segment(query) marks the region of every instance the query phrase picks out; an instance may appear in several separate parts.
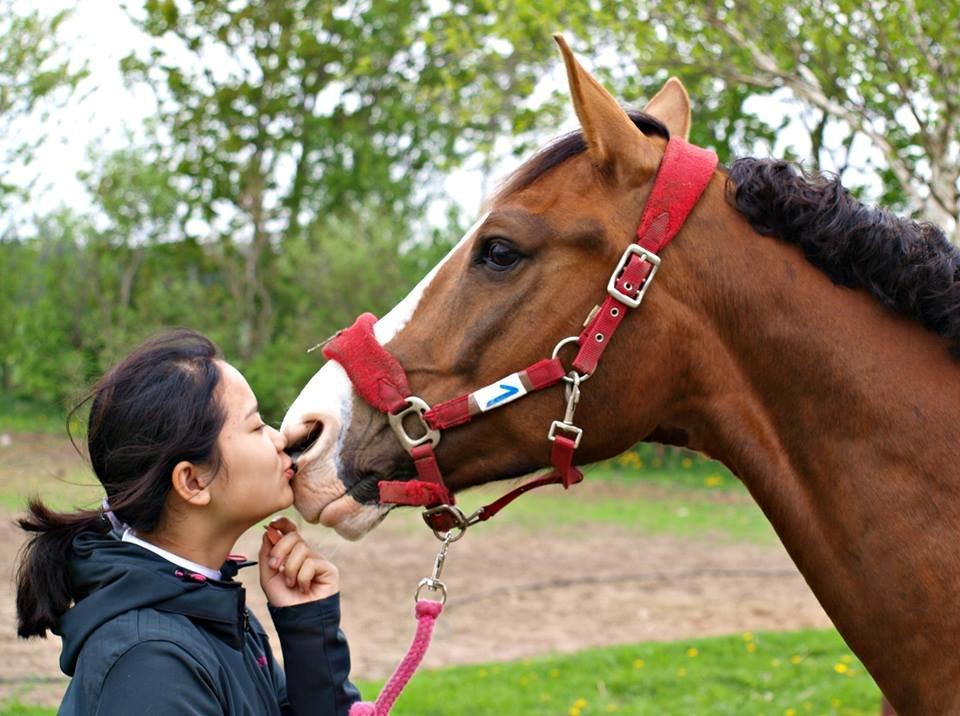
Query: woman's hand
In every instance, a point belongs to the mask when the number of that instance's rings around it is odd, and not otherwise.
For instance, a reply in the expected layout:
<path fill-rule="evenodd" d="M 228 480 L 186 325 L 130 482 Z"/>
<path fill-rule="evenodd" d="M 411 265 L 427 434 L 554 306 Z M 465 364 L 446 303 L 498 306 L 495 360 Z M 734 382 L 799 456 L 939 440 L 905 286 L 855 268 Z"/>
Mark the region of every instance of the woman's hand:
<path fill-rule="evenodd" d="M 318 600 L 336 594 L 339 590 L 339 574 L 335 565 L 328 561 L 305 542 L 292 521 L 283 516 L 273 520 L 266 528 L 259 554 L 260 582 L 270 604 L 277 607 L 291 606 Z"/>

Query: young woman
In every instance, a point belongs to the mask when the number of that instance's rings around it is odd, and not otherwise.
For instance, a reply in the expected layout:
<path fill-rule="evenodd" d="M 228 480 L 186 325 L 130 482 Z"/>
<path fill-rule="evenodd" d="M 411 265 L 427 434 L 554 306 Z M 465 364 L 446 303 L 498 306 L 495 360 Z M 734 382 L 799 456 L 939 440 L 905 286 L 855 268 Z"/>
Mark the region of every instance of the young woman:
<path fill-rule="evenodd" d="M 45 636 L 48 629 L 62 637 L 61 669 L 72 678 L 59 714 L 317 714 L 345 714 L 360 695 L 348 680 L 349 652 L 339 625 L 339 578 L 336 568 L 306 544 L 292 522 L 282 517 L 266 526 L 258 556 L 260 579 L 283 649 L 285 670 L 277 665 L 262 627 L 245 606 L 243 587 L 233 579 L 240 564 L 229 557 L 234 543 L 247 529 L 292 504 L 295 469 L 284 451 L 284 437 L 261 421 L 254 394 L 240 372 L 221 359 L 214 344 L 199 334 L 181 329 L 148 342 L 110 370 L 94 390 L 88 425 L 89 459 L 107 494 L 102 510 L 58 513 L 34 499 L 20 525 L 30 533 L 17 574 L 18 633 L 22 637 Z"/>

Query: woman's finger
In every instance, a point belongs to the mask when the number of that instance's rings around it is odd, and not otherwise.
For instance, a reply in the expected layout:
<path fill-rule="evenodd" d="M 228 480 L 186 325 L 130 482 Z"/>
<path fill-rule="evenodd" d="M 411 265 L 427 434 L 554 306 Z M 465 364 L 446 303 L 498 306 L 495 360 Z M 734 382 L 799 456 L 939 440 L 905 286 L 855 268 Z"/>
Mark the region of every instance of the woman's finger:
<path fill-rule="evenodd" d="M 283 565 L 283 572 L 287 580 L 288 585 L 292 586 L 302 565 L 310 553 L 310 549 L 306 543 L 300 540 L 292 549 L 286 558 Z"/>
<path fill-rule="evenodd" d="M 310 588 L 319 570 L 319 566 L 314 559 L 307 559 L 301 567 L 296 577 L 297 584 L 301 592 L 307 592 Z"/>
<path fill-rule="evenodd" d="M 287 560 L 289 555 L 296 545 L 303 543 L 302 537 L 296 532 L 292 532 L 283 535 L 278 541 L 276 541 L 270 551 L 269 566 L 274 569 L 280 569 L 281 565 Z"/>
<path fill-rule="evenodd" d="M 275 529 L 284 534 L 297 531 L 297 525 L 291 520 L 284 516 L 277 516 L 268 523 L 268 527 Z"/>

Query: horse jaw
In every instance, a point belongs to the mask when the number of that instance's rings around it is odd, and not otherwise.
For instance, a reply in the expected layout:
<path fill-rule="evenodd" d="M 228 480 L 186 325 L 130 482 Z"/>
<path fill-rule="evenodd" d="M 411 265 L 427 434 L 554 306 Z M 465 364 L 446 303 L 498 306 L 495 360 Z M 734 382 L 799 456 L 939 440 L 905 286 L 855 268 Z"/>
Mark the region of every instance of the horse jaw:
<path fill-rule="evenodd" d="M 330 360 L 314 375 L 288 410 L 280 427 L 289 444 L 296 444 L 307 438 L 318 424 L 323 424 L 323 431 L 315 443 L 300 456 L 298 463 L 300 467 L 293 483 L 295 499 L 294 505 L 307 521 L 334 528 L 341 536 L 353 540 L 359 539 L 383 520 L 391 507 L 377 503 L 361 503 L 348 494 L 342 463 L 343 436 L 349 433 L 355 391 L 346 373 L 338 362 Z M 421 280 L 411 292 L 374 325 L 374 334 L 381 345 L 385 345 L 407 325 L 413 316 L 424 292 L 442 267 L 474 234 L 487 217 L 486 213 L 466 233 L 444 258 Z"/>

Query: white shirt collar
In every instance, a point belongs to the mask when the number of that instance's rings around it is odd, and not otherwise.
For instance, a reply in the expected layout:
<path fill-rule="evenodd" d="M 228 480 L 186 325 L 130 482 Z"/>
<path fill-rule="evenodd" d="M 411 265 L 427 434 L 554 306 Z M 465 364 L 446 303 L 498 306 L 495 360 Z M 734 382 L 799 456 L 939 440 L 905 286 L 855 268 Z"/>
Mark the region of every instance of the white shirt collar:
<path fill-rule="evenodd" d="M 221 580 L 221 572 L 203 565 L 198 564 L 187 559 L 156 546 L 137 537 L 129 527 L 123 531 L 122 537 L 122 541 L 133 543 L 158 555 L 170 562 L 193 572 L 201 574 L 209 579 Z"/>

